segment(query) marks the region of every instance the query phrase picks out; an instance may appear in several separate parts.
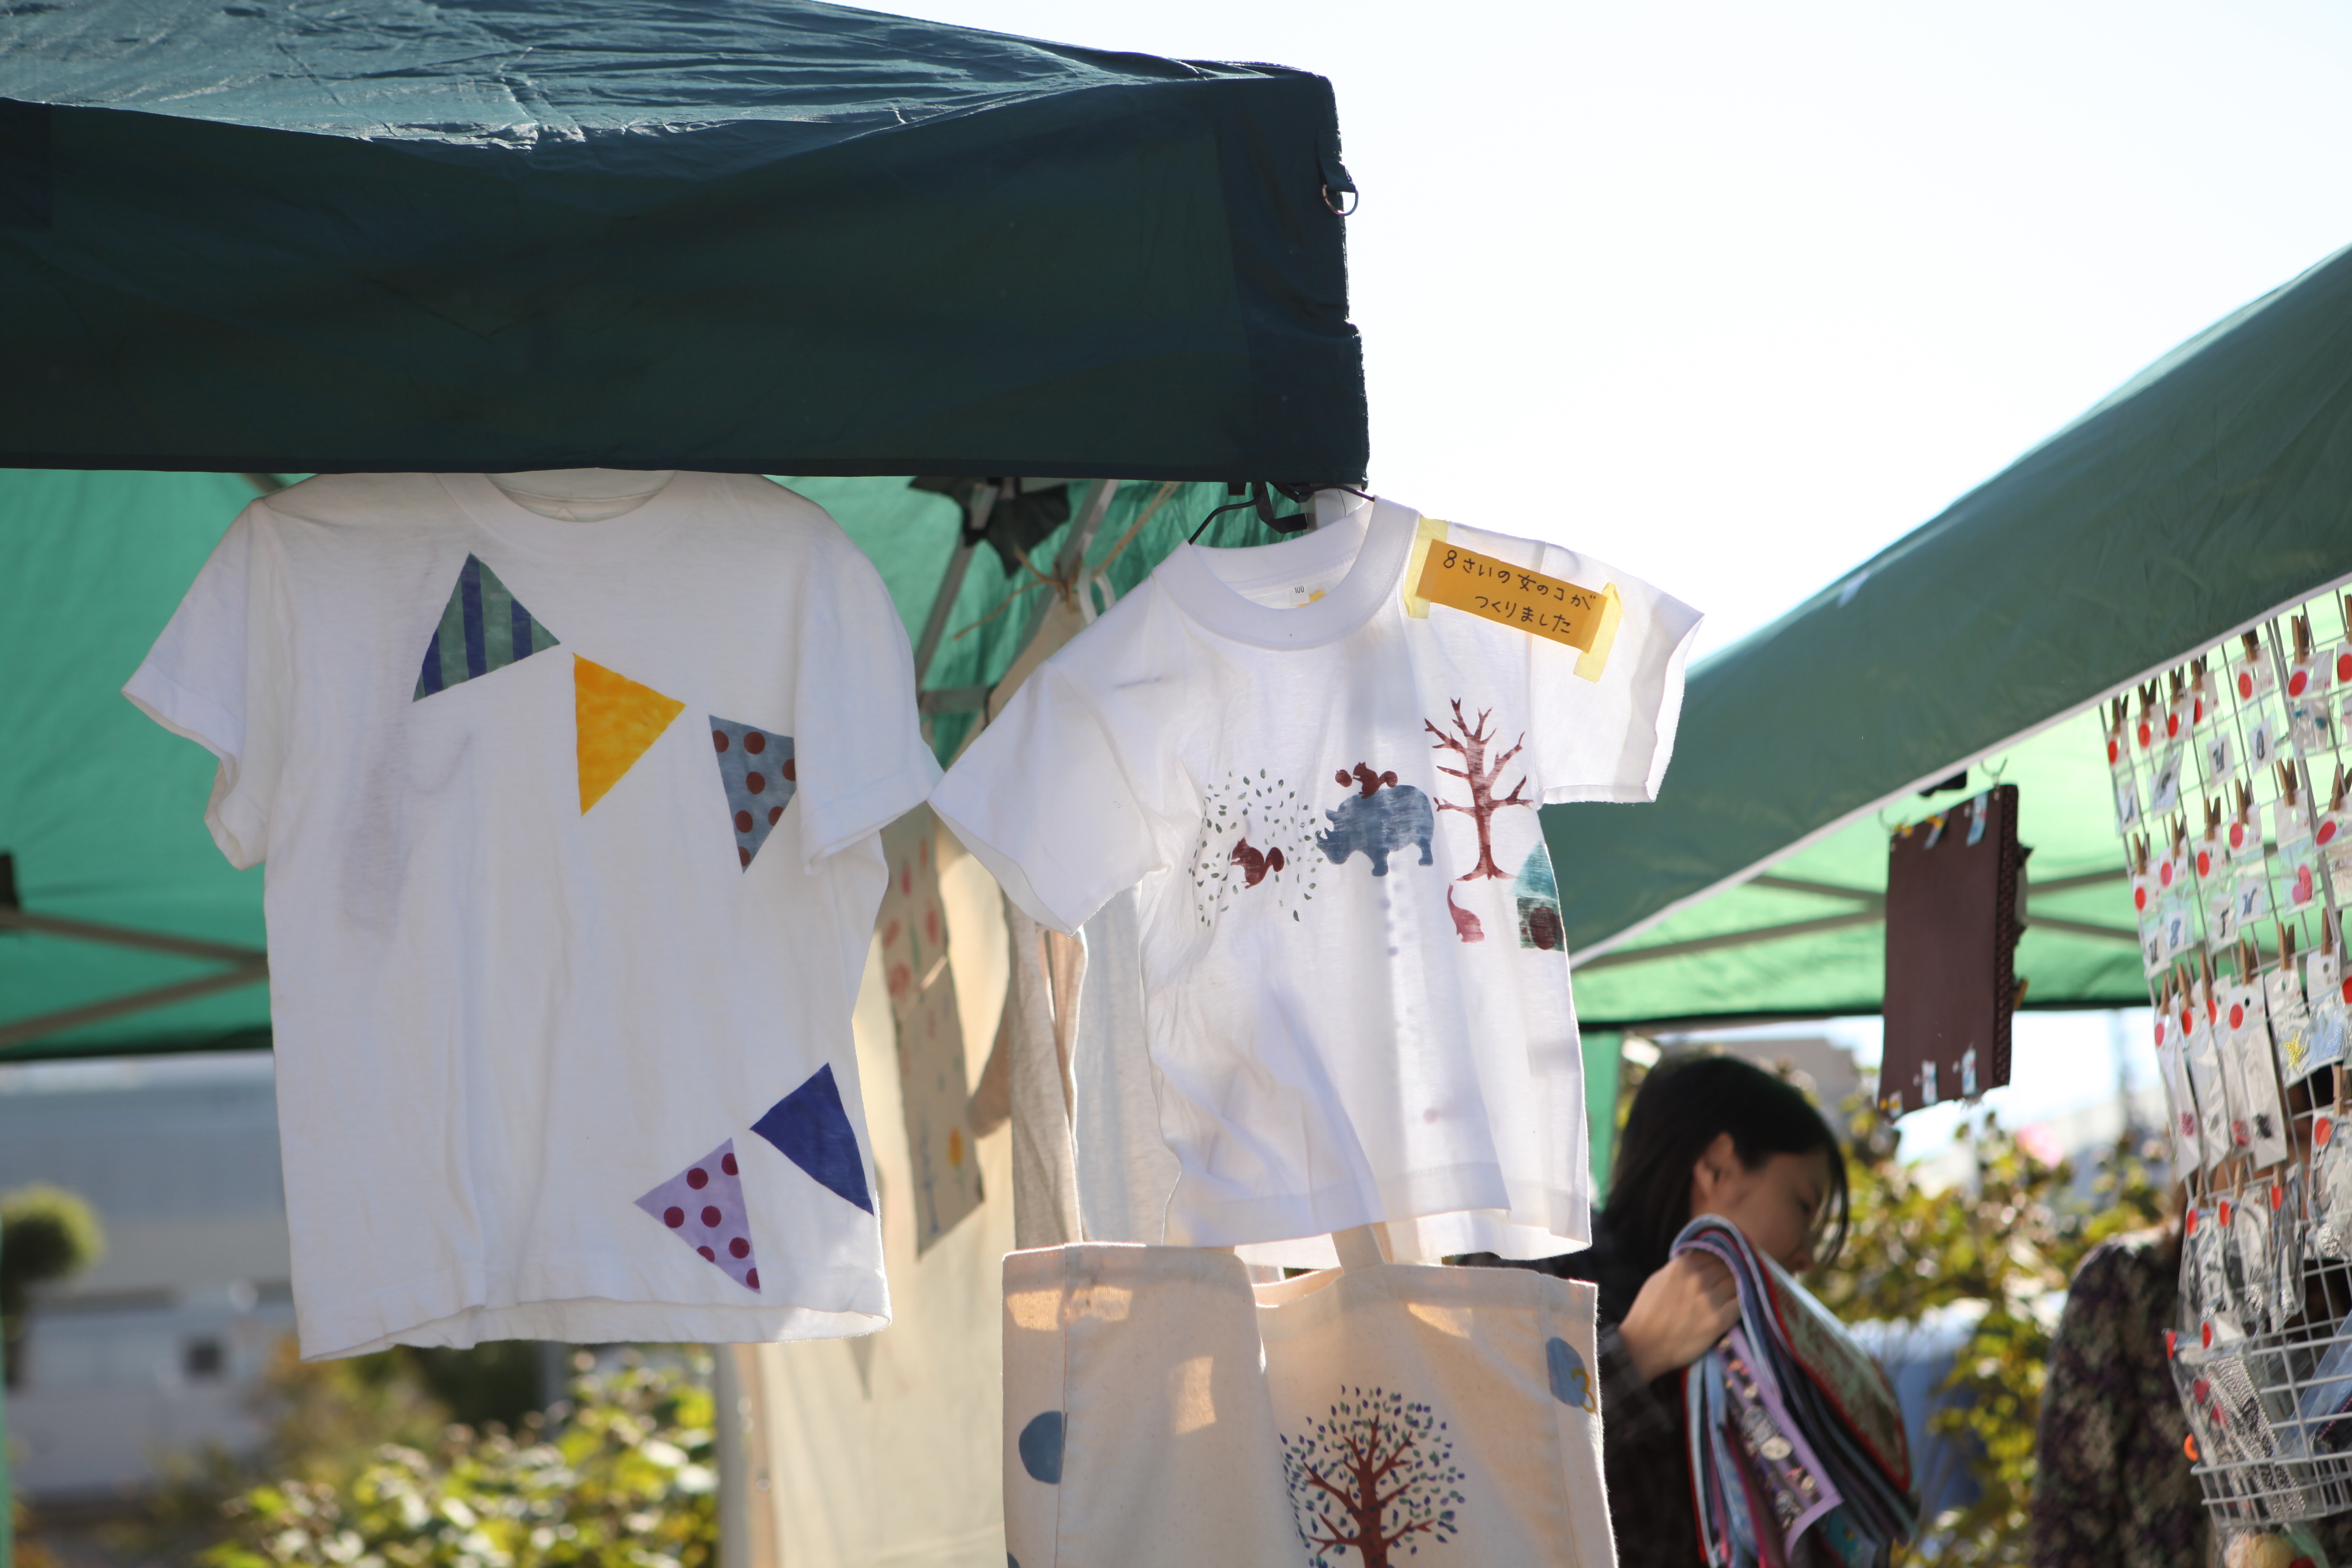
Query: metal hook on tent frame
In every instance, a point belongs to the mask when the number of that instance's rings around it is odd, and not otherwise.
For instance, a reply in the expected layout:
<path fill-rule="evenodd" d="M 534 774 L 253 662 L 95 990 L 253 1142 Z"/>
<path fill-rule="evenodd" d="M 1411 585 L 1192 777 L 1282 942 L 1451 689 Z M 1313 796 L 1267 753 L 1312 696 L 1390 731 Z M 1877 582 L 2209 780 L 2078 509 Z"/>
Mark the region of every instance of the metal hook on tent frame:
<path fill-rule="evenodd" d="M 1336 216 L 1343 219 L 1352 216 L 1360 207 L 1360 193 L 1348 189 L 1343 194 L 1353 198 L 1344 208 L 1333 201 L 1333 188 L 1328 184 L 1321 186 L 1321 195 L 1325 205 Z"/>

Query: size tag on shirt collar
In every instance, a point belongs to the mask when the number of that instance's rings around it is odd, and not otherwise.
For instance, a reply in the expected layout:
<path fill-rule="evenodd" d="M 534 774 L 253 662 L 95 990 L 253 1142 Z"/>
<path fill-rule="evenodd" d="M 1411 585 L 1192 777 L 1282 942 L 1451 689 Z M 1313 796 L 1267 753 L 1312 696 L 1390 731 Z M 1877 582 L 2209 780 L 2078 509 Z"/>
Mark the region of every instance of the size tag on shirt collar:
<path fill-rule="evenodd" d="M 1439 604 L 1571 647 L 1580 655 L 1575 673 L 1587 680 L 1600 679 L 1622 612 L 1613 584 L 1598 592 L 1448 542 L 1446 523 L 1425 518 L 1409 565 L 1408 613 L 1425 616 L 1428 604 Z"/>

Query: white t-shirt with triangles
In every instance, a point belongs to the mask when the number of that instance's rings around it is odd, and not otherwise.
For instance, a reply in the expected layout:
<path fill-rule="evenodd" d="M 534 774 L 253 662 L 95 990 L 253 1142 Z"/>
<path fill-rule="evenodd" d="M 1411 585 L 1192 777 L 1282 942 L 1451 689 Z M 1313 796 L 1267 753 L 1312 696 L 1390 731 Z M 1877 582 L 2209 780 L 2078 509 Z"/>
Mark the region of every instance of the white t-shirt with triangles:
<path fill-rule="evenodd" d="M 1158 1232 L 1117 1239 L 1247 1247 L 1255 1261 L 1331 1262 L 1330 1232 L 1381 1222 L 1401 1261 L 1485 1249 L 1521 1258 L 1559 1253 L 1589 1241 L 1586 1108 L 1558 891 L 1537 808 L 1542 803 L 1653 800 L 1670 757 L 1696 612 L 1634 577 L 1558 546 L 1453 526 L 1444 544 L 1617 597 L 1621 617 L 1597 656 L 1407 594 L 1408 566 L 1436 525 L 1383 501 L 1291 542 L 1235 551 L 1181 547 L 1134 591 L 1044 664 L 933 793 L 935 810 L 1037 921 L 1074 931 L 1122 889 L 1136 888 L 1150 1052 L 1162 1138 L 1178 1171 Z"/>
<path fill-rule="evenodd" d="M 488 1340 L 751 1342 L 869 1331 L 889 1315 L 849 1019 L 886 876 L 877 835 L 940 776 L 919 731 L 904 627 L 873 567 L 820 508 L 763 479 L 682 472 L 643 507 L 601 523 L 554 521 L 522 509 L 479 475 L 320 476 L 253 504 L 233 523 L 125 693 L 220 759 L 206 823 L 234 865 L 264 864 L 279 1115 L 301 1350 L 310 1357 Z"/>

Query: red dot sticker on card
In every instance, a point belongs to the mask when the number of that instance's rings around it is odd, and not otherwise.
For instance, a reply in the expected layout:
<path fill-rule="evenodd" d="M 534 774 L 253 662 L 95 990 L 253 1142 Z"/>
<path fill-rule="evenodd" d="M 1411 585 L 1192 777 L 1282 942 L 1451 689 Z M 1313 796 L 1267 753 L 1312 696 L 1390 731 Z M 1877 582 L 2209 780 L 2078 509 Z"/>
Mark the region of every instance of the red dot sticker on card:
<path fill-rule="evenodd" d="M 2309 670 L 2298 668 L 2291 673 L 2288 684 L 2288 692 L 2290 696 L 2301 696 L 2309 684 Z"/>
<path fill-rule="evenodd" d="M 2221 1223 L 2226 1227 L 2231 1223 L 2232 1206 L 2230 1200 L 2223 1199 L 2219 1205 L 2218 1216 Z"/>
<path fill-rule="evenodd" d="M 2200 1331 L 2201 1342 L 2204 1348 L 2210 1348 L 2212 1342 L 2213 1334 L 2212 1326 L 2210 1321 L 2206 1321 L 2201 1324 Z"/>
<path fill-rule="evenodd" d="M 2196 865 L 2197 872 L 2200 879 L 2210 877 L 2211 873 L 2210 858 L 2210 852 L 2200 848 L 2196 856 Z"/>
<path fill-rule="evenodd" d="M 2273 1181 L 2269 1190 L 2270 1205 L 2273 1212 L 2279 1211 L 2283 1206 L 2284 1194 L 2282 1183 Z"/>
<path fill-rule="evenodd" d="M 2233 1004 L 2230 1013 L 2230 1026 L 2232 1031 L 2242 1028 L 2243 1022 L 2244 1011 L 2242 1004 Z"/>
<path fill-rule="evenodd" d="M 2251 668 L 2241 671 L 2237 678 L 2237 689 L 2242 700 L 2250 700 L 2253 694 L 2254 681 Z"/>
<path fill-rule="evenodd" d="M 2156 1019 L 2154 1028 L 2155 1043 L 2160 1047 L 2165 1041 L 2167 1030 L 2167 1025 L 2165 1019 L 2160 1016 Z"/>
<path fill-rule="evenodd" d="M 2180 718 L 2178 712 L 2169 712 L 2167 717 L 2166 729 L 2168 738 L 2177 737 L 2180 723 Z"/>
<path fill-rule="evenodd" d="M 2195 1235 L 2198 1222 L 2198 1212 L 2192 1208 L 2187 1211 L 2184 1216 L 2184 1224 L 2185 1233 L 2191 1237 Z"/>
<path fill-rule="evenodd" d="M 2181 1030 L 2184 1035 L 2193 1033 L 2195 1026 L 2193 1014 L 2185 1006 L 2180 1019 Z"/>
<path fill-rule="evenodd" d="M 2194 1434 L 2185 1436 L 2183 1445 L 2184 1452 L 2192 1464 L 2198 1462 L 2200 1457 Z"/>
<path fill-rule="evenodd" d="M 2242 822 L 2231 824 L 2229 833 L 2229 842 L 2232 850 L 2242 848 L 2245 845 L 2247 827 Z"/>
<path fill-rule="evenodd" d="M 2342 984 L 2341 992 L 2343 1000 L 2348 1004 L 2352 1004 L 2352 973 L 2347 973 Z"/>
<path fill-rule="evenodd" d="M 2147 748 L 2151 743 L 2153 733 L 2151 725 L 2144 720 L 2137 728 L 2137 742 L 2142 749 Z"/>
<path fill-rule="evenodd" d="M 2119 760 L 2119 746 L 2117 742 L 2111 737 L 2107 742 L 2107 754 L 2111 766 Z"/>
<path fill-rule="evenodd" d="M 2316 842 L 2321 845 L 2326 845 L 2336 834 L 2338 824 L 2334 818 L 2326 818 L 2322 820 L 2315 836 Z"/>
<path fill-rule="evenodd" d="M 2323 1115 L 2315 1120 L 2312 1135 L 2315 1147 L 2325 1148 L 2332 1139 L 2332 1119 Z"/>
<path fill-rule="evenodd" d="M 2177 1331 L 2168 1329 L 2164 1331 L 2165 1343 L 2168 1359 L 2177 1355 Z"/>
<path fill-rule="evenodd" d="M 2192 725 L 2202 722 L 2205 716 L 2203 701 L 2201 696 L 2194 700 L 2192 706 L 2191 721 Z"/>
<path fill-rule="evenodd" d="M 2339 651 L 2336 660 L 2336 676 L 2338 682 L 2352 682 L 2352 650 Z"/>
<path fill-rule="evenodd" d="M 2199 1378 L 2192 1384 L 2193 1396 L 2201 1403 L 2210 1397 L 2210 1384 L 2207 1379 Z"/>
<path fill-rule="evenodd" d="M 2147 900 L 2147 890 L 2144 885 L 2137 885 L 2133 890 L 2136 910 L 2145 911 Z"/>

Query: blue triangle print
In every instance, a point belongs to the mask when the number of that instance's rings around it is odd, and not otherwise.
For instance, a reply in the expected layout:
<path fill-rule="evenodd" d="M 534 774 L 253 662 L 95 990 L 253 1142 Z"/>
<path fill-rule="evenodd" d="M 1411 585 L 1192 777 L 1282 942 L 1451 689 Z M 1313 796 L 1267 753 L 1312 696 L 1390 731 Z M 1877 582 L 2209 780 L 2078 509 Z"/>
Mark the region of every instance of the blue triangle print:
<path fill-rule="evenodd" d="M 855 1131 L 846 1114 L 829 1063 L 765 1112 L 752 1128 L 820 1184 L 871 1215 L 873 1209 Z"/>

